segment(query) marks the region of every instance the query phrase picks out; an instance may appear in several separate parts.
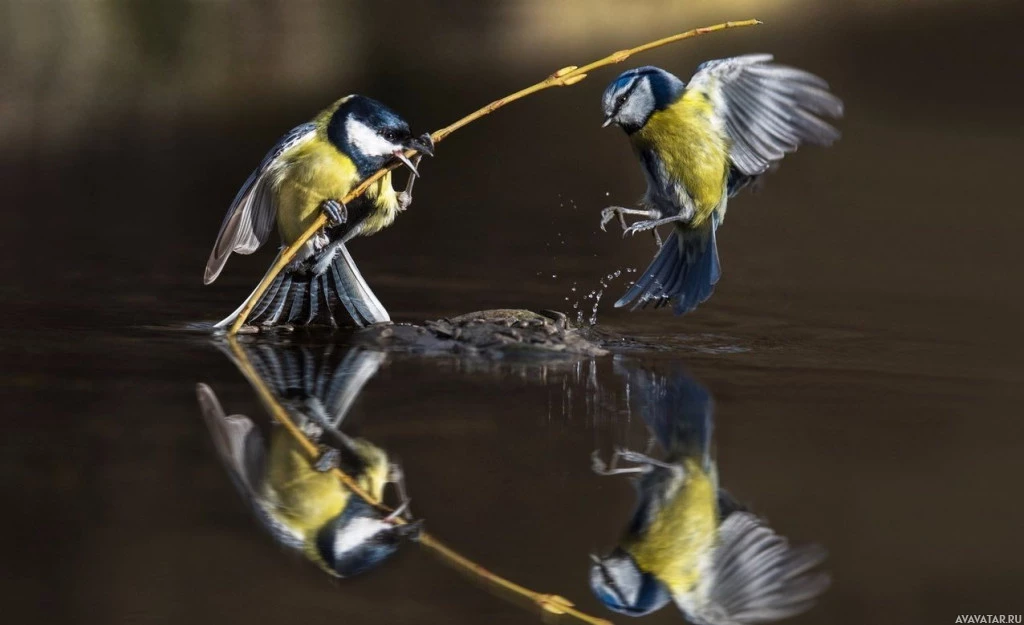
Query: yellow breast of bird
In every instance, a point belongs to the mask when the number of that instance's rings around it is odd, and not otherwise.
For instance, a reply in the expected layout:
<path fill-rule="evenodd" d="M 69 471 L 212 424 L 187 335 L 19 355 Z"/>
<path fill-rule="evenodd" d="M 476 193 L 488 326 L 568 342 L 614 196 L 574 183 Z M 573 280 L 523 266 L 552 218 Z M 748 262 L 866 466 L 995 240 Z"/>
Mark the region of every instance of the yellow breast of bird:
<path fill-rule="evenodd" d="M 625 546 L 641 569 L 651 573 L 666 585 L 674 595 L 692 592 L 698 582 L 713 547 L 717 529 L 716 494 L 712 480 L 696 460 L 687 460 L 684 464 L 687 474 L 684 483 L 665 505 L 653 521 L 644 535 L 631 544 Z"/>
<path fill-rule="evenodd" d="M 357 169 L 353 161 L 320 136 L 303 143 L 284 155 L 273 173 L 272 183 L 277 209 L 277 221 L 280 234 L 285 244 L 291 244 L 306 230 L 319 215 L 322 202 L 329 199 L 341 200 L 355 187 L 359 180 Z"/>
<path fill-rule="evenodd" d="M 351 492 L 342 486 L 337 477 L 331 472 L 316 472 L 305 450 L 299 446 L 289 434 L 282 429 L 273 433 L 271 440 L 264 491 L 264 496 L 273 506 L 279 519 L 293 529 L 304 534 L 314 533 L 339 514 L 347 504 Z"/>
<path fill-rule="evenodd" d="M 322 203 L 329 199 L 340 201 L 357 186 L 361 179 L 354 162 L 320 135 L 312 140 L 301 144 L 284 156 L 274 172 L 272 182 L 277 208 L 277 219 L 279 231 L 284 243 L 291 244 L 319 217 Z M 361 235 L 370 235 L 390 225 L 398 212 L 398 200 L 391 183 L 390 172 L 367 189 L 365 196 L 372 206 L 363 223 Z"/>
<path fill-rule="evenodd" d="M 692 225 L 699 225 L 718 207 L 725 193 L 728 171 L 728 148 L 726 139 L 716 130 L 712 121 L 713 112 L 712 103 L 699 91 L 686 91 L 680 99 L 668 107 L 653 113 L 644 126 L 632 136 L 637 147 L 653 150 L 661 159 L 669 176 L 674 180 L 681 181 L 696 205 L 696 214 Z"/>

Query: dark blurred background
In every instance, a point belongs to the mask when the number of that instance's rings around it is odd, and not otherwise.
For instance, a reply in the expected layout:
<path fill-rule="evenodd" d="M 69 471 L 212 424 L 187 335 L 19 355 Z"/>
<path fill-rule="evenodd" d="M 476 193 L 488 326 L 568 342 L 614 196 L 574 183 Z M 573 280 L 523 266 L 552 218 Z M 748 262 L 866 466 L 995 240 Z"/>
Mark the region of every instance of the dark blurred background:
<path fill-rule="evenodd" d="M 629 313 L 611 309 L 627 279 L 613 278 L 598 313 L 601 328 L 673 347 L 719 399 L 722 473 L 794 537 L 823 542 L 832 550 L 837 585 L 803 621 L 941 623 L 967 612 L 1020 613 L 1024 569 L 1020 536 L 1021 417 L 1022 214 L 1015 176 L 1021 142 L 1022 2 L 742 0 L 431 2 L 142 1 L 116 2 L 0 0 L 0 202 L 3 218 L 2 346 L 7 416 L 2 452 L 8 515 L 5 602 L 21 622 L 206 622 L 297 617 L 313 622 L 531 622 L 535 620 L 457 580 L 429 578 L 436 566 L 423 557 L 357 584 L 361 599 L 298 565 L 285 569 L 290 598 L 273 601 L 278 553 L 260 541 L 211 453 L 191 396 L 195 381 L 217 382 L 250 412 L 259 409 L 227 361 L 181 327 L 218 319 L 234 309 L 260 277 L 274 253 L 234 256 L 215 285 L 202 287 L 201 272 L 224 212 L 242 181 L 281 134 L 344 94 L 358 92 L 387 102 L 421 131 L 436 129 L 559 68 L 696 26 L 757 16 L 766 24 L 675 44 L 598 72 L 575 87 L 548 91 L 507 107 L 451 136 L 424 167 L 415 203 L 388 231 L 350 245 L 362 271 L 397 321 L 410 321 L 496 307 L 591 309 L 584 296 L 617 270 L 645 267 L 653 251 L 646 236 L 625 240 L 596 228 L 601 207 L 634 202 L 645 189 L 642 176 L 621 132 L 600 129 L 599 94 L 620 69 L 654 63 L 686 78 L 702 60 L 761 51 L 825 77 L 846 103 L 842 140 L 830 149 L 806 148 L 788 157 L 759 193 L 734 200 L 719 238 L 724 276 L 713 299 L 685 320 L 660 312 Z M 617 490 L 606 510 L 586 471 L 589 448 L 616 440 L 608 428 L 519 412 L 549 406 L 555 387 L 436 369 L 413 358 L 384 373 L 366 427 L 412 462 L 414 500 L 435 531 L 507 574 L 599 610 L 585 587 L 585 550 L 612 541 L 629 507 L 629 490 Z M 499 453 L 533 459 L 478 472 Z M 520 392 L 521 405 L 493 399 Z M 255 543 L 263 560 L 246 561 Z M 465 501 L 474 492 L 485 512 Z"/>

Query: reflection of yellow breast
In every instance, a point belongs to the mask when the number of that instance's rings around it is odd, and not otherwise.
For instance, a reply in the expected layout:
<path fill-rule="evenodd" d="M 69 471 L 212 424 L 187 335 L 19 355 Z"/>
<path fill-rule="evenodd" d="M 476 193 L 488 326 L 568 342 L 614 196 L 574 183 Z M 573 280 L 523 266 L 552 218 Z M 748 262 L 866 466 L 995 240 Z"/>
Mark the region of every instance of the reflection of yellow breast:
<path fill-rule="evenodd" d="M 684 463 L 687 475 L 683 484 L 675 494 L 671 495 L 646 532 L 640 539 L 623 546 L 631 553 L 640 569 L 651 573 L 666 585 L 673 594 L 691 592 L 699 580 L 702 568 L 714 544 L 717 524 L 716 499 L 715 488 L 709 475 L 704 472 L 698 460 L 688 459 Z"/>
<path fill-rule="evenodd" d="M 638 148 L 651 149 L 661 158 L 670 177 L 683 183 L 696 205 L 696 213 L 692 226 L 700 225 L 718 206 L 724 195 L 728 171 L 728 153 L 726 141 L 715 129 L 711 121 L 712 105 L 700 92 L 687 91 L 679 100 L 667 108 L 654 113 L 643 127 L 633 135 L 633 141 Z"/>
<path fill-rule="evenodd" d="M 341 512 L 351 495 L 332 472 L 316 472 L 306 452 L 282 427 L 273 433 L 270 446 L 264 496 L 274 505 L 278 518 L 294 530 L 304 534 L 315 532 Z"/>

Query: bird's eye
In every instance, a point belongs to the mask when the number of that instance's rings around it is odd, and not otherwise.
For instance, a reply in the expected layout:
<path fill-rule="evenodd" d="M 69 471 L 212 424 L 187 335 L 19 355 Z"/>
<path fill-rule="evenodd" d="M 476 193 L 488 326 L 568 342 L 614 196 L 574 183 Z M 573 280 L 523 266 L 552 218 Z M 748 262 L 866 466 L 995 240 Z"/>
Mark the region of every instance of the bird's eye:
<path fill-rule="evenodd" d="M 397 137 L 397 133 L 393 130 L 388 129 L 383 131 L 382 135 L 386 140 L 390 141 L 394 141 Z"/>
<path fill-rule="evenodd" d="M 625 94 L 618 96 L 616 103 L 617 108 L 618 107 L 622 107 L 625 103 L 627 98 Z"/>

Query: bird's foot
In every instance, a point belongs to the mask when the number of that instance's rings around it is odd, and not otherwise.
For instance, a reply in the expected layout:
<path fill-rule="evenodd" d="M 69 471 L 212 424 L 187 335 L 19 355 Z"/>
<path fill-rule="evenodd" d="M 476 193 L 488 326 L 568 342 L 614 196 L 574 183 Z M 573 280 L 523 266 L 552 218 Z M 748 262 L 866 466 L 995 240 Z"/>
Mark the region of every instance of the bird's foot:
<path fill-rule="evenodd" d="M 411 518 L 411 512 L 409 508 L 410 501 L 405 485 L 405 477 L 404 472 L 400 465 L 396 463 L 390 463 L 388 467 L 387 482 L 395 485 L 400 504 L 389 517 L 403 516 L 405 518 Z"/>
<path fill-rule="evenodd" d="M 600 457 L 599 453 L 596 449 L 591 455 L 591 467 L 595 474 L 605 476 L 642 473 L 645 470 L 641 467 L 634 467 L 620 468 L 617 466 L 620 455 L 618 449 L 612 456 L 607 465 Z"/>
<path fill-rule="evenodd" d="M 683 221 L 683 218 L 677 215 L 660 219 L 653 219 L 636 221 L 623 231 L 623 236 L 636 234 L 638 232 L 642 232 L 656 228 L 663 225 Z M 658 239 L 660 242 L 660 235 Z"/>
<path fill-rule="evenodd" d="M 617 217 L 621 227 L 625 232 L 629 227 L 625 220 L 625 215 L 632 215 L 643 216 L 652 219 L 659 217 L 660 213 L 651 210 L 637 209 L 615 206 L 611 206 L 601 210 L 601 219 L 600 226 L 603 232 L 606 230 L 606 225 Z"/>
<path fill-rule="evenodd" d="M 336 449 L 322 446 L 320 454 L 314 463 L 313 467 L 315 471 L 322 473 L 328 472 L 339 467 L 340 457 L 340 452 Z"/>
<path fill-rule="evenodd" d="M 620 459 L 624 461 L 639 465 L 637 468 L 644 472 L 649 472 L 655 467 L 669 470 L 674 472 L 683 470 L 680 465 L 661 461 L 642 453 L 622 448 L 615 450 L 615 455 Z"/>
<path fill-rule="evenodd" d="M 346 206 L 339 201 L 332 199 L 327 199 L 322 202 L 320 206 L 321 210 L 327 218 L 330 225 L 337 225 L 344 224 L 347 220 L 348 215 Z"/>
<path fill-rule="evenodd" d="M 305 436 L 311 440 L 316 441 L 320 439 L 323 433 L 323 428 L 318 424 L 312 420 L 307 420 L 299 426 L 299 428 Z"/>
<path fill-rule="evenodd" d="M 410 173 L 405 189 L 397 195 L 398 211 L 404 211 L 411 206 L 413 198 L 412 191 L 417 175 Z M 417 154 L 413 159 L 413 166 L 412 170 L 416 172 L 422 158 L 422 154 Z"/>
<path fill-rule="evenodd" d="M 606 231 L 606 225 L 614 219 L 617 214 L 622 222 L 623 230 L 627 227 L 621 213 L 616 209 L 619 207 L 607 207 L 601 211 L 601 218 L 599 226 L 602 231 Z"/>

